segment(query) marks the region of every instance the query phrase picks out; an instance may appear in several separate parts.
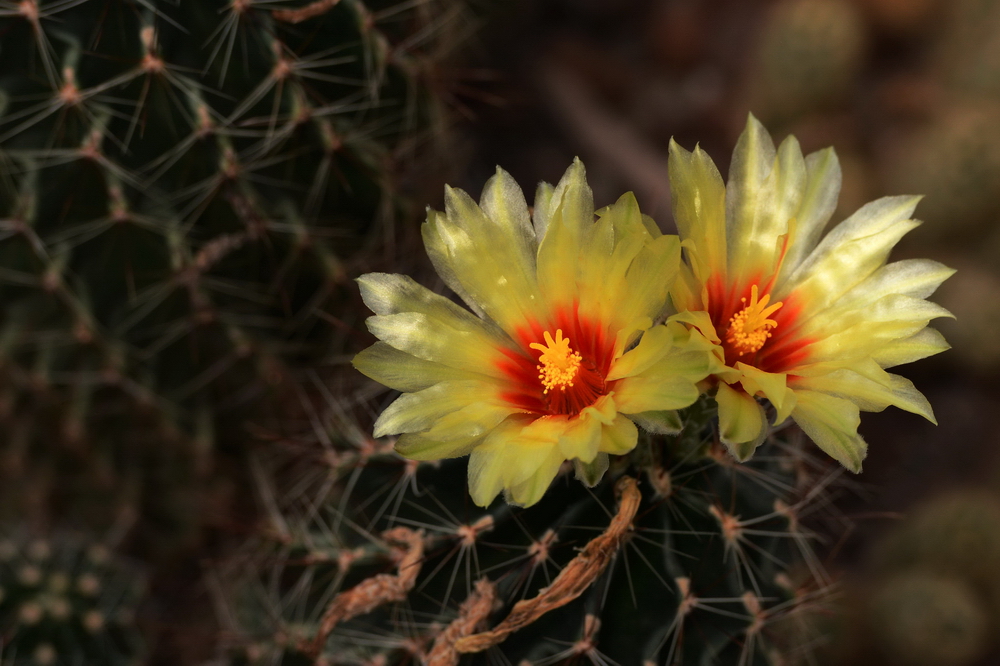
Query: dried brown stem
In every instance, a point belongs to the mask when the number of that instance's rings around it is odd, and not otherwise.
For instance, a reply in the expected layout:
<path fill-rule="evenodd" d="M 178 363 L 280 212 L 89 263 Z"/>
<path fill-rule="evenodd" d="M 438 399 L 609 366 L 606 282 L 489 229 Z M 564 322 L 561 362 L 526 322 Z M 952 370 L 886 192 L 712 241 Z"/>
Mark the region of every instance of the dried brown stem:
<path fill-rule="evenodd" d="M 275 20 L 296 24 L 318 16 L 328 11 L 340 2 L 340 0 L 318 0 L 298 9 L 274 10 L 272 14 Z"/>
<path fill-rule="evenodd" d="M 460 606 L 458 618 L 451 622 L 437 637 L 432 648 L 424 662 L 425 666 L 459 666 L 460 654 L 454 646 L 458 640 L 473 633 L 476 629 L 489 615 L 496 597 L 496 588 L 488 578 L 483 578 L 476 582 L 474 590 Z"/>
<path fill-rule="evenodd" d="M 500 643 L 512 633 L 534 622 L 544 614 L 567 604 L 581 595 L 605 569 L 626 537 L 638 508 L 641 498 L 635 478 L 623 477 L 615 488 L 621 499 L 618 512 L 605 532 L 589 542 L 579 554 L 560 572 L 551 585 L 541 591 L 536 597 L 518 602 L 504 620 L 492 630 L 461 638 L 454 643 L 458 653 L 471 653 L 480 652 Z"/>
<path fill-rule="evenodd" d="M 406 548 L 400 560 L 396 574 L 379 574 L 363 581 L 354 587 L 334 597 L 323 616 L 318 631 L 310 649 L 312 655 L 319 655 L 329 634 L 338 623 L 368 613 L 382 604 L 404 600 L 414 585 L 421 569 L 424 550 L 424 536 L 422 531 L 415 531 L 400 526 L 382 534 L 383 539 L 388 542 L 402 545 Z"/>

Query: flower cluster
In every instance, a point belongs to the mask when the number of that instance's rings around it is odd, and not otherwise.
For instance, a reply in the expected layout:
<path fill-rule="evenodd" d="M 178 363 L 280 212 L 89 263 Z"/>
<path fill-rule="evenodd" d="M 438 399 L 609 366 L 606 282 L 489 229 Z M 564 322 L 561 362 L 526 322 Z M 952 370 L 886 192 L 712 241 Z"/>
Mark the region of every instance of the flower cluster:
<path fill-rule="evenodd" d="M 914 260 L 885 264 L 890 248 L 912 227 L 917 197 L 888 197 L 869 204 L 823 235 L 834 210 L 840 184 L 839 165 L 831 149 L 804 157 L 791 136 L 776 151 L 766 131 L 751 117 L 734 153 L 728 186 L 706 154 L 671 145 L 670 174 L 678 236 L 663 235 L 630 194 L 596 213 L 582 163 L 575 160 L 557 186 L 540 184 L 532 211 L 511 176 L 501 170 L 488 182 L 478 205 L 463 191 L 447 188 L 444 213 L 431 211 L 423 228 L 424 243 L 437 272 L 469 310 L 399 274 L 367 274 L 358 279 L 364 301 L 374 313 L 367 326 L 379 340 L 353 360 L 360 372 L 402 393 L 377 419 L 374 436 L 398 435 L 396 451 L 413 460 L 431 460 L 469 455 L 469 489 L 475 503 L 486 506 L 502 491 L 509 502 L 528 506 L 538 501 L 565 461 L 572 461 L 582 482 L 595 484 L 609 466 L 609 456 L 626 454 L 637 445 L 638 426 L 664 435 L 682 426 L 676 411 L 692 404 L 704 390 L 713 393 L 719 408 L 719 437 L 739 460 L 747 460 L 769 431 L 763 401 L 773 406 L 776 424 L 790 417 L 829 455 L 858 472 L 866 447 L 857 431 L 859 410 L 880 410 L 892 404 L 934 420 L 929 404 L 910 382 L 884 369 L 942 351 L 948 346 L 927 322 L 948 313 L 925 299 L 952 271 L 932 261 Z"/>

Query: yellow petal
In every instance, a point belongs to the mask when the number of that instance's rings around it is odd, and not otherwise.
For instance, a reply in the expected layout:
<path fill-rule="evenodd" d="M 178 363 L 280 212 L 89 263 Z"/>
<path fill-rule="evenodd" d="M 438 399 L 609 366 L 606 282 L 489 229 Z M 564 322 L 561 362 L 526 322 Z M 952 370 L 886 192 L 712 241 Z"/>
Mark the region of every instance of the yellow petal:
<path fill-rule="evenodd" d="M 418 432 L 429 428 L 440 419 L 473 403 L 485 402 L 509 413 L 510 407 L 497 398 L 497 388 L 495 383 L 471 380 L 458 380 L 441 382 L 430 387 L 414 393 L 404 393 L 385 409 L 374 424 L 374 436 L 378 437 L 405 432 Z"/>
<path fill-rule="evenodd" d="M 400 436 L 395 443 L 395 450 L 401 455 L 410 459 L 422 461 L 432 461 L 450 458 L 461 457 L 470 454 L 482 439 L 477 437 L 468 437 L 446 440 L 438 438 L 428 438 L 422 433 L 408 433 Z"/>
<path fill-rule="evenodd" d="M 855 286 L 870 276 L 885 263 L 887 256 L 901 237 L 920 224 L 910 219 L 920 197 L 899 196 L 883 198 L 865 205 L 850 217 L 832 229 L 789 278 L 787 283 L 775 286 L 775 299 L 780 300 L 793 290 L 816 312 L 822 311 Z"/>
<path fill-rule="evenodd" d="M 611 424 L 604 424 L 600 448 L 601 452 L 613 455 L 623 455 L 634 449 L 637 443 L 638 433 L 636 426 L 631 420 L 620 413 Z"/>
<path fill-rule="evenodd" d="M 879 268 L 875 273 L 834 302 L 824 310 L 814 310 L 802 329 L 804 335 L 808 335 L 815 331 L 842 330 L 847 325 L 866 320 L 870 307 L 889 297 L 889 302 L 902 303 L 892 297 L 904 296 L 918 301 L 929 297 L 941 283 L 953 274 L 954 270 L 934 261 L 929 260 L 911 259 L 892 263 Z"/>
<path fill-rule="evenodd" d="M 560 305 L 573 303 L 577 296 L 577 274 L 583 236 L 590 228 L 594 221 L 593 195 L 586 181 L 584 168 L 580 160 L 575 160 L 554 190 L 549 206 L 544 235 L 540 240 L 537 261 L 538 285 L 548 304 Z"/>
<path fill-rule="evenodd" d="M 420 313 L 407 312 L 398 314 L 372 316 L 365 323 L 374 336 L 395 348 L 427 361 L 439 363 L 455 369 L 474 371 L 498 378 L 506 376 L 495 365 L 504 357 L 497 349 L 501 343 L 484 328 L 480 330 L 458 330 L 436 318 Z"/>
<path fill-rule="evenodd" d="M 615 360 L 606 379 L 612 381 L 625 377 L 641 373 L 660 360 L 668 353 L 673 346 L 674 334 L 667 326 L 661 325 L 650 328 L 644 332 L 638 344 L 622 356 Z"/>
<path fill-rule="evenodd" d="M 425 234 L 434 244 L 435 263 L 447 263 L 447 273 L 462 286 L 458 293 L 465 299 L 469 299 L 483 312 L 509 333 L 536 315 L 540 307 L 540 298 L 535 277 L 531 239 L 525 238 L 523 226 L 518 222 L 519 216 L 511 211 L 524 204 L 523 200 L 498 202 L 510 191 L 501 172 L 488 185 L 484 198 L 501 217 L 493 220 L 463 191 L 446 187 L 445 198 L 446 215 L 429 215 L 427 224 L 434 230 Z"/>
<path fill-rule="evenodd" d="M 761 394 L 770 401 L 775 408 L 777 413 L 775 420 L 776 425 L 785 420 L 793 409 L 794 395 L 787 385 L 787 375 L 783 373 L 771 373 L 763 371 L 738 361 L 735 366 L 743 375 L 741 382 L 744 388 L 749 395 Z"/>
<path fill-rule="evenodd" d="M 815 248 L 823 231 L 836 209 L 842 178 L 839 161 L 833 148 L 827 148 L 811 154 L 805 158 L 806 180 L 802 200 L 796 216 L 795 224 L 790 228 L 786 254 L 776 284 L 784 284 L 786 279 Z"/>
<path fill-rule="evenodd" d="M 482 379 L 486 376 L 470 371 L 462 370 L 418 358 L 379 341 L 356 355 L 352 363 L 357 370 L 378 382 L 393 389 L 404 392 L 413 392 L 422 390 L 440 382 L 450 380 Z"/>
<path fill-rule="evenodd" d="M 668 167 L 672 196 L 673 216 L 682 240 L 691 241 L 692 245 L 686 246 L 688 259 L 698 280 L 706 281 L 713 272 L 724 273 L 727 261 L 725 185 L 719 172 L 711 158 L 696 145 L 694 152 L 688 152 L 671 139 Z"/>
<path fill-rule="evenodd" d="M 512 451 L 519 450 L 524 447 L 516 446 L 521 430 L 532 421 L 529 416 L 513 415 L 497 426 L 471 453 L 468 470 L 468 479 L 471 498 L 476 504 L 483 507 L 488 506 L 502 489 L 508 484 L 507 473 Z"/>
<path fill-rule="evenodd" d="M 690 405 L 697 399 L 699 392 L 695 385 L 698 380 L 692 379 L 693 373 L 688 372 L 691 367 L 700 367 L 705 369 L 705 377 L 708 369 L 707 356 L 703 354 L 670 354 L 642 374 L 621 379 L 615 386 L 615 400 L 620 412 L 626 414 L 639 414 L 643 412 L 681 409 Z"/>
<path fill-rule="evenodd" d="M 731 168 L 730 185 L 734 186 L 727 194 L 727 202 L 735 216 L 727 230 L 729 247 L 729 279 L 737 284 L 761 275 L 773 275 L 779 268 L 779 262 L 787 237 L 794 235 L 806 180 L 805 163 L 797 140 L 791 136 L 786 138 L 769 164 L 764 168 L 763 161 L 768 154 L 774 154 L 770 141 L 762 127 L 754 120 L 748 124 L 746 151 L 757 150 L 757 155 L 746 154 L 741 163 L 739 156 L 742 146 L 738 143 Z"/>
<path fill-rule="evenodd" d="M 548 489 L 564 461 L 559 452 L 554 450 L 549 453 L 549 456 L 540 462 L 531 476 L 521 482 L 510 487 L 506 494 L 507 501 L 511 504 L 526 507 L 532 506 L 540 500 Z"/>
<path fill-rule="evenodd" d="M 922 359 L 949 349 L 949 345 L 937 329 L 925 328 L 911 336 L 896 340 L 886 344 L 873 352 L 872 358 L 883 368 L 888 368 Z"/>
<path fill-rule="evenodd" d="M 677 273 L 680 259 L 680 247 L 678 237 L 665 235 L 646 243 L 630 265 L 627 272 L 622 294 L 628 296 L 618 303 L 617 321 L 624 323 L 646 315 L 655 321 L 664 313 L 667 306 L 667 293 Z"/>
<path fill-rule="evenodd" d="M 720 339 L 710 316 L 706 311 L 682 311 L 670 317 L 670 321 L 675 321 L 691 325 L 696 329 L 710 342 L 716 345 L 722 344 Z"/>
<path fill-rule="evenodd" d="M 919 415 L 936 424 L 932 408 L 924 395 L 906 378 L 885 372 L 876 366 L 878 373 L 875 378 L 862 375 L 852 369 L 841 369 L 820 376 L 798 378 L 795 382 L 795 388 L 803 388 L 834 395 L 854 402 L 863 411 L 881 411 L 891 405 Z"/>
<path fill-rule="evenodd" d="M 867 445 L 857 432 L 857 428 L 860 422 L 859 409 L 855 404 L 845 399 L 808 390 L 796 390 L 797 404 L 791 416 L 810 439 L 817 444 L 820 448 L 847 468 L 856 473 L 861 471 L 861 464 L 866 455 Z"/>
<path fill-rule="evenodd" d="M 763 409 L 752 396 L 741 390 L 734 389 L 720 381 L 716 397 L 719 414 L 720 438 L 737 460 L 744 461 L 750 458 L 755 450 L 763 441 L 767 432 L 767 425 Z"/>

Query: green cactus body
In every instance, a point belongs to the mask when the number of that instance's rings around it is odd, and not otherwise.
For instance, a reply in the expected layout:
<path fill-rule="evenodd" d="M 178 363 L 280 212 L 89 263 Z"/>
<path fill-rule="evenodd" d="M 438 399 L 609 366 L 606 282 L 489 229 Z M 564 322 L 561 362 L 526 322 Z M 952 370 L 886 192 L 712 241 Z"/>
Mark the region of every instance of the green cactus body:
<path fill-rule="evenodd" d="M 264 3 L 253 0 L 168 1 L 30 0 L 0 5 L 3 55 L 0 61 L 0 339 L 3 390 L 11 404 L 3 416 L 3 430 L 31 433 L 13 469 L 35 464 L 71 468 L 78 478 L 93 459 L 106 459 L 114 486 L 137 476 L 142 494 L 159 495 L 150 467 L 191 466 L 188 476 L 208 473 L 215 447 L 243 445 L 242 418 L 298 368 L 310 366 L 336 348 L 343 335 L 326 311 L 342 311 L 349 300 L 344 265 L 400 214 L 404 207 L 396 182 L 404 166 L 431 136 L 441 119 L 432 68 L 461 23 L 463 5 L 447 0 L 413 3 L 386 2 Z"/>
<path fill-rule="evenodd" d="M 459 664 L 460 650 L 471 649 L 475 632 L 500 631 L 507 615 L 558 589 L 551 607 L 486 650 L 461 657 L 461 663 L 551 664 L 609 660 L 623 664 L 804 663 L 817 639 L 814 619 L 828 604 L 831 585 L 813 548 L 818 536 L 801 522 L 828 500 L 830 477 L 785 431 L 748 465 L 732 461 L 705 424 L 714 412 L 712 400 L 703 400 L 688 411 L 688 427 L 678 436 L 647 436 L 632 455 L 613 462 L 605 480 L 591 490 L 573 479 L 568 463 L 540 503 L 526 510 L 498 501 L 485 510 L 472 506 L 464 480 L 464 460 L 418 463 L 400 459 L 385 445 L 339 443 L 326 457 L 337 482 L 318 497 L 296 493 L 280 511 L 272 500 L 270 537 L 249 545 L 248 556 L 220 576 L 219 595 L 233 664 Z M 640 480 L 633 517 L 616 536 L 612 533 L 627 500 L 615 496 L 629 474 Z M 415 537 L 421 550 L 415 555 L 404 539 Z M 603 570 L 585 568 L 602 557 L 607 557 Z"/>

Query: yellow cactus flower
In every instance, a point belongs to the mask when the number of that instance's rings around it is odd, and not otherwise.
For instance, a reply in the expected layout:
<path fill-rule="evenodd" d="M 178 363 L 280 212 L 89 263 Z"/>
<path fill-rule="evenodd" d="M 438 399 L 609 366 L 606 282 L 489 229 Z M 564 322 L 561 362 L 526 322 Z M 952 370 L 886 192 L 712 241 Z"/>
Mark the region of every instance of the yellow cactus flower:
<path fill-rule="evenodd" d="M 627 453 L 637 444 L 636 422 L 662 431 L 677 423 L 670 411 L 690 405 L 700 394 L 695 384 L 707 376 L 710 355 L 687 347 L 692 334 L 679 323 L 653 325 L 667 305 L 667 291 L 679 267 L 680 247 L 678 237 L 662 235 L 649 218 L 643 218 L 631 193 L 596 214 L 583 166 L 577 159 L 556 187 L 540 184 L 532 215 L 516 182 L 501 169 L 486 185 L 479 206 L 462 190 L 446 188 L 445 213 L 430 211 L 423 227 L 424 245 L 443 281 L 467 303 L 472 312 L 400 275 L 371 273 L 358 279 L 365 302 L 377 315 L 368 319 L 369 330 L 381 340 L 358 355 L 353 363 L 363 374 L 404 393 L 378 417 L 374 436 L 400 434 L 395 450 L 413 460 L 432 460 L 470 455 L 469 490 L 475 503 L 486 507 L 502 489 L 510 502 L 528 506 L 538 501 L 566 460 L 574 461 L 579 478 L 593 485 L 608 467 L 608 456 Z"/>
<path fill-rule="evenodd" d="M 740 461 L 749 458 L 768 432 L 765 413 L 757 398 L 766 398 L 776 410 L 775 425 L 791 417 L 819 447 L 852 471 L 859 472 L 867 445 L 857 432 L 860 410 L 879 411 L 891 404 L 935 421 L 930 404 L 911 382 L 884 369 L 941 352 L 949 347 L 940 334 L 927 326 L 931 319 L 951 315 L 943 308 L 925 300 L 954 271 L 937 262 L 917 258 L 886 264 L 888 253 L 901 237 L 920 223 L 910 218 L 920 197 L 906 196 L 885 197 L 866 205 L 822 235 L 835 209 L 842 176 L 834 150 L 828 148 L 804 157 L 796 139 L 790 136 L 776 149 L 763 126 L 751 115 L 733 153 L 728 186 L 710 158 L 697 147 L 692 154 L 672 142 L 669 165 L 675 219 L 681 236 L 685 260 L 671 295 L 680 319 L 714 345 L 720 438 Z"/>

